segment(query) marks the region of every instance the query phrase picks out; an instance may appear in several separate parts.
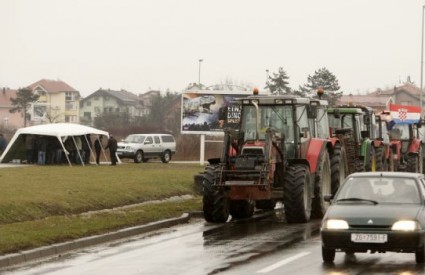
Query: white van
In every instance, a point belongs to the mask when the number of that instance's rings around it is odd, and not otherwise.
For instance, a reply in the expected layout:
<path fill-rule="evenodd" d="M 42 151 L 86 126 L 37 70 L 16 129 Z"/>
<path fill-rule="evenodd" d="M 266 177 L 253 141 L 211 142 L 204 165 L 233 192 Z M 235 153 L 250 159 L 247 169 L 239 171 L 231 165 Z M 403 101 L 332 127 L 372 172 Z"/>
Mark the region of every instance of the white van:
<path fill-rule="evenodd" d="M 152 158 L 160 158 L 163 163 L 168 163 L 171 159 L 172 155 L 176 154 L 176 144 L 175 140 L 173 136 L 168 134 L 132 134 L 127 136 L 123 141 L 118 143 L 117 155 L 121 158 L 129 158 L 133 159 L 135 163 L 145 162 Z"/>

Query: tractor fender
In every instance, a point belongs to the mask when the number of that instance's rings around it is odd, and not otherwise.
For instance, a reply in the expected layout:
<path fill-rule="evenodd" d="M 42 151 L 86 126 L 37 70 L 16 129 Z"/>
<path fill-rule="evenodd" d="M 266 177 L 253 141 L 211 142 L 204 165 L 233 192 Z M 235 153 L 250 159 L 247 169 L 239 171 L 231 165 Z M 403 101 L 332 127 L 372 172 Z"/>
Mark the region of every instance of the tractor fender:
<path fill-rule="evenodd" d="M 364 167 L 368 166 L 366 165 L 370 163 L 371 163 L 371 152 L 373 146 L 373 142 L 369 139 L 365 139 L 367 140 L 364 140 L 361 146 L 361 155 L 364 161 L 363 162 Z"/>
<path fill-rule="evenodd" d="M 316 172 L 317 166 L 322 150 L 327 150 L 328 144 L 329 142 L 326 140 L 312 138 L 309 146 L 307 152 L 306 158 L 310 165 L 310 173 L 313 174 Z"/>
<path fill-rule="evenodd" d="M 413 139 L 411 143 L 409 144 L 408 153 L 418 153 L 420 149 L 421 145 L 421 141 L 418 139 Z"/>
<path fill-rule="evenodd" d="M 329 142 L 332 148 L 336 147 L 335 146 L 335 144 L 339 143 L 339 139 L 334 137 L 332 137 L 328 139 Z"/>

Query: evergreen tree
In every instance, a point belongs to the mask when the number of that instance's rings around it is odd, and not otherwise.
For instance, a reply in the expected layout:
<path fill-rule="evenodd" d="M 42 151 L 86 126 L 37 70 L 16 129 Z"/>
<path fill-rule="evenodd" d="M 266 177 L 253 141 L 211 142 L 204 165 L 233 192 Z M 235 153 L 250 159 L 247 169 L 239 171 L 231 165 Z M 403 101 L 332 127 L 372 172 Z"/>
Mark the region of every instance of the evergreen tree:
<path fill-rule="evenodd" d="M 26 122 L 29 115 L 27 111 L 30 106 L 30 104 L 38 100 L 39 96 L 40 95 L 34 94 L 33 94 L 32 90 L 28 88 L 22 88 L 18 90 L 18 91 L 15 98 L 10 98 L 11 103 L 14 107 L 9 110 L 10 113 L 14 113 L 16 112 L 23 113 L 24 121 L 24 127 L 26 127 Z"/>
<path fill-rule="evenodd" d="M 290 85 L 288 81 L 289 77 L 282 67 L 279 67 L 279 69 L 278 73 L 273 73 L 273 76 L 269 76 L 265 88 L 270 90 L 271 93 L 277 95 L 285 95 L 290 94 L 292 93 L 291 88 L 287 85 Z"/>
<path fill-rule="evenodd" d="M 332 74 L 329 70 L 324 67 L 316 71 L 313 76 L 308 75 L 307 83 L 304 87 L 309 93 L 313 97 L 317 98 L 316 92 L 319 87 L 323 88 L 324 92 L 322 99 L 328 100 L 330 106 L 333 106 L 342 95 L 342 91 L 339 91 L 340 87 L 337 79 L 334 74 Z"/>

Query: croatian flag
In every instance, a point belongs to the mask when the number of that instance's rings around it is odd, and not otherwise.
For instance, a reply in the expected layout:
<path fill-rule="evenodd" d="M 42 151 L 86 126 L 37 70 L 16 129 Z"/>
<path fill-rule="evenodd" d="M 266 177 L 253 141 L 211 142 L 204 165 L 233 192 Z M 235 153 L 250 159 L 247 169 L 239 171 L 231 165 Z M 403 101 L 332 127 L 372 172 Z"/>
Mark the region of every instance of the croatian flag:
<path fill-rule="evenodd" d="M 389 105 L 391 120 L 396 124 L 412 124 L 417 123 L 420 121 L 421 111 L 421 107 L 417 106 L 400 105 L 390 104 Z"/>

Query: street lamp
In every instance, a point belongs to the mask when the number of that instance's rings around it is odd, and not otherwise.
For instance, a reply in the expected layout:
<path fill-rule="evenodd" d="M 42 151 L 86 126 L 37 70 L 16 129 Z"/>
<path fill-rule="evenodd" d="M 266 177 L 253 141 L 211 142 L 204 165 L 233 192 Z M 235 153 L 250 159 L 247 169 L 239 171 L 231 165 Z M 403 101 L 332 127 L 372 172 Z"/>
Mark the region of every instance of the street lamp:
<path fill-rule="evenodd" d="M 200 83 L 201 69 L 201 62 L 203 62 L 203 59 L 199 59 L 199 68 L 198 83 L 200 87 Z"/>
<path fill-rule="evenodd" d="M 420 79 L 420 105 L 419 105 L 421 108 L 421 117 L 422 115 L 422 103 L 423 85 L 423 66 L 424 60 L 423 62 L 424 46 L 424 18 L 425 4 L 422 8 L 422 28 L 421 47 L 421 60 Z"/>

